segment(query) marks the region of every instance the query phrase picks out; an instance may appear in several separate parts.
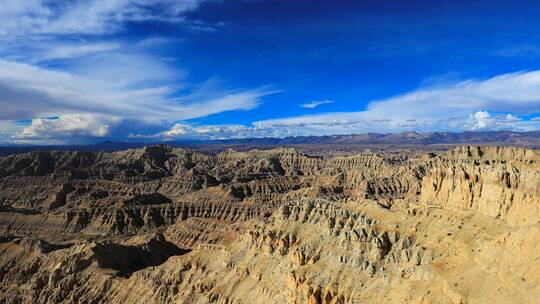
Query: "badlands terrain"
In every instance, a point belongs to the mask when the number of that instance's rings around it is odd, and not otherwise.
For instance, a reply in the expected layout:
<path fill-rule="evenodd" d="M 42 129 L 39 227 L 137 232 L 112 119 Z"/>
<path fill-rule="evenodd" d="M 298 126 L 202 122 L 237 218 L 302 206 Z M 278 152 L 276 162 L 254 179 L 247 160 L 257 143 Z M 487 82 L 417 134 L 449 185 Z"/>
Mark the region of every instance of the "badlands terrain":
<path fill-rule="evenodd" d="M 407 303 L 540 303 L 540 152 L 530 149 L 506 147 L 459 146 L 446 151 L 404 150 L 361 152 L 350 155 L 335 153 L 303 153 L 291 148 L 211 153 L 159 145 L 115 152 L 37 151 L 0 157 L 0 303 Z"/>

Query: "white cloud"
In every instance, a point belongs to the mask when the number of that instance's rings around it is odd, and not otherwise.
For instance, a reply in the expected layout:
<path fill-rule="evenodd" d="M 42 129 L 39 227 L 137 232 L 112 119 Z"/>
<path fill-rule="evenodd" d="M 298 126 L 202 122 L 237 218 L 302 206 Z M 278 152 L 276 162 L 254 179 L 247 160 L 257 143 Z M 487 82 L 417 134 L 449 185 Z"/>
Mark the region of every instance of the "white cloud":
<path fill-rule="evenodd" d="M 204 99 L 192 99 L 189 94 L 178 97 L 170 97 L 178 88 L 167 86 L 142 87 L 133 85 L 141 83 L 151 83 L 156 80 L 151 77 L 155 73 L 159 81 L 163 70 L 150 65 L 148 73 L 143 73 L 139 78 L 135 72 L 144 70 L 144 68 L 134 68 L 132 64 L 127 70 L 117 71 L 112 68 L 87 73 L 92 78 L 85 78 L 69 73 L 45 69 L 26 64 L 6 61 L 0 59 L 0 90 L 2 94 L 0 101 L 0 120 L 32 119 L 38 117 L 49 117 L 67 114 L 104 114 L 126 118 L 131 118 L 147 120 L 182 120 L 200 117 L 231 110 L 250 110 L 258 104 L 261 97 L 273 92 L 267 89 L 260 89 L 240 91 L 214 91 L 212 95 Z M 108 73 L 109 77 L 103 75 L 100 73 Z M 128 71 L 133 68 L 133 74 Z"/>
<path fill-rule="evenodd" d="M 176 123 L 167 130 L 154 134 L 147 135 L 135 134 L 131 134 L 129 138 L 165 140 L 186 139 L 220 139 L 239 138 L 262 137 L 280 137 L 289 136 L 292 134 L 284 130 L 273 130 L 270 128 L 259 128 L 255 126 L 248 126 L 231 124 L 227 125 L 194 125 L 183 123 Z"/>
<path fill-rule="evenodd" d="M 123 30 L 127 22 L 156 22 L 181 23 L 182 27 L 208 31 L 210 26 L 196 20 L 184 20 L 185 13 L 196 9 L 204 0 L 78 0 L 53 3 L 47 0 L 5 0 L 0 7 L 0 92 L 0 142 L 55 143 L 69 142 L 78 138 L 91 137 L 126 136 L 130 127 L 135 134 L 147 127 L 165 129 L 179 121 L 192 119 L 232 110 L 249 110 L 258 106 L 263 96 L 277 92 L 267 87 L 252 89 L 230 89 L 215 79 L 197 84 L 188 84 L 186 77 L 188 73 L 170 62 L 151 52 L 156 46 L 170 43 L 177 40 L 162 36 L 146 37 L 134 41 L 110 40 L 111 35 Z M 30 125 L 20 124 L 19 120 L 29 121 Z M 166 137 L 179 135 L 171 131 Z M 195 131 L 204 133 L 202 128 Z M 217 133 L 209 130 L 206 134 Z"/>
<path fill-rule="evenodd" d="M 472 129 L 483 129 L 493 124 L 493 119 L 489 113 L 490 112 L 484 111 L 479 111 L 472 115 L 471 113 L 470 117 L 471 123 L 470 121 L 469 127 Z"/>
<path fill-rule="evenodd" d="M 54 2 L 43 0 L 4 0 L 0 8 L 0 35 L 7 36 L 17 36 L 29 34 L 104 34 L 120 30 L 125 22 L 155 21 L 170 22 L 177 22 L 184 21 L 183 13 L 196 9 L 203 0 L 80 0 L 60 2 Z"/>
<path fill-rule="evenodd" d="M 147 111 L 149 116 L 154 114 L 160 116 L 169 111 L 163 96 L 171 91 L 168 87 L 159 87 L 140 89 L 130 89 L 117 86 L 115 84 L 97 79 L 86 79 L 70 73 L 40 68 L 27 64 L 0 60 L 0 89 L 2 93 L 0 104 L 3 110 L 0 114 L 0 119 L 29 119 L 37 117 L 48 117 L 66 113 L 104 113 L 120 115 L 124 114 L 128 116 L 142 114 Z M 158 107 L 149 109 L 142 108 L 154 103 Z"/>
<path fill-rule="evenodd" d="M 297 135 L 375 132 L 400 132 L 406 130 L 462 130 L 494 127 L 499 128 L 505 127 L 516 130 L 531 130 L 539 127 L 537 123 L 529 120 L 519 120 L 519 114 L 540 113 L 540 71 L 532 71 L 507 74 L 502 75 L 485 80 L 470 80 L 443 87 L 425 88 L 395 97 L 370 102 L 365 110 L 353 112 L 335 112 L 260 121 L 253 123 L 260 128 L 268 128 L 277 129 L 282 128 L 293 129 Z M 497 119 L 498 124 L 488 124 L 488 120 L 493 118 L 482 118 L 482 114 L 474 115 L 480 111 L 499 113 L 513 113 L 512 121 Z M 477 120 L 475 124 L 470 125 L 470 114 Z"/>
<path fill-rule="evenodd" d="M 11 127 L 11 137 L 7 134 L 0 134 L 0 142 L 10 138 L 14 141 L 29 140 L 87 137 L 100 137 L 108 135 L 121 120 L 132 120 L 135 132 L 139 124 L 150 123 L 166 126 L 172 121 L 186 120 L 232 110 L 248 110 L 257 106 L 262 96 L 276 92 L 266 88 L 248 90 L 206 89 L 204 84 L 197 86 L 195 91 L 182 92 L 182 87 L 175 87 L 161 84 L 169 77 L 174 77 L 174 71 L 168 77 L 166 68 L 142 57 L 130 65 L 120 65 L 120 71 L 114 69 L 114 63 L 107 68 L 105 63 L 102 70 L 99 64 L 94 65 L 95 70 L 85 67 L 80 69 L 83 75 L 41 68 L 29 64 L 0 60 L 0 121 L 31 120 L 31 125 L 23 130 L 14 131 Z M 60 117 L 57 119 L 47 119 L 43 117 Z M 120 62 L 128 57 L 119 57 Z M 138 73 L 147 69 L 148 73 Z M 75 124 L 81 127 L 74 128 Z"/>
<path fill-rule="evenodd" d="M 300 105 L 300 107 L 311 109 L 315 108 L 321 105 L 332 103 L 335 101 L 326 99 L 324 100 L 314 100 L 304 104 Z"/>
<path fill-rule="evenodd" d="M 212 78 L 200 84 L 188 84 L 185 71 L 180 70 L 177 63 L 170 63 L 181 59 L 149 54 L 149 50 L 172 41 L 167 37 L 145 37 L 138 41 L 114 41 L 102 39 L 123 30 L 126 23 L 152 21 L 180 23 L 185 27 L 205 31 L 213 29 L 200 22 L 184 20 L 185 13 L 196 9 L 204 0 L 81 0 L 67 1 L 29 0 L 3 0 L 0 9 L 0 132 L 0 142 L 5 142 L 7 138 L 19 142 L 45 141 L 61 143 L 79 137 L 107 137 L 115 134 L 125 121 L 131 121 L 132 138 L 176 139 L 181 138 L 216 138 L 336 134 L 347 133 L 452 130 L 493 130 L 498 129 L 531 130 L 540 128 L 540 121 L 534 118 L 529 120 L 522 118 L 529 114 L 540 113 L 540 71 L 506 74 L 485 80 L 470 80 L 452 85 L 427 87 L 399 96 L 370 102 L 366 109 L 350 112 L 335 112 L 273 119 L 255 122 L 252 126 L 232 125 L 196 125 L 178 122 L 231 110 L 249 110 L 257 107 L 263 96 L 277 92 L 269 87 L 241 90 L 224 89 L 220 79 Z M 314 100 L 300 106 L 309 109 L 333 102 L 329 100 Z M 22 125 L 15 120 L 30 120 L 30 125 Z M 48 65 L 58 60 L 63 60 L 62 65 Z M 157 129 L 143 130 L 146 125 Z M 58 67 L 53 69 L 40 64 Z"/>
<path fill-rule="evenodd" d="M 21 131 L 25 127 L 19 123 L 19 124 L 14 121 L 4 121 L 0 120 L 0 145 L 13 143 L 13 141 L 11 138 L 13 135 Z"/>
<path fill-rule="evenodd" d="M 150 136 L 153 137 L 159 137 L 161 136 L 166 138 L 170 138 L 181 137 L 186 135 L 189 134 L 190 130 L 190 126 L 186 124 L 182 124 L 178 123 L 179 124 L 175 124 L 168 130 L 155 135 Z"/>
<path fill-rule="evenodd" d="M 421 89 L 410 93 L 383 100 L 371 102 L 364 111 L 350 112 L 326 113 L 255 122 L 252 126 L 234 125 L 202 125 L 173 122 L 208 115 L 213 112 L 234 109 L 249 109 L 256 106 L 260 97 L 273 92 L 268 89 L 238 92 L 234 94 L 226 94 L 218 98 L 210 98 L 220 82 L 216 79 L 212 79 L 198 87 L 192 89 L 188 95 L 170 100 L 162 99 L 157 104 L 154 99 L 152 104 L 131 104 L 119 102 L 101 106 L 101 111 L 95 116 L 62 116 L 56 120 L 36 120 L 20 134 L 19 138 L 46 138 L 48 134 L 57 134 L 53 138 L 58 138 L 64 134 L 83 136 L 102 136 L 115 127 L 116 121 L 110 117 L 127 117 L 118 114 L 114 107 L 120 107 L 124 113 L 133 113 L 134 117 L 150 118 L 141 113 L 147 108 L 155 112 L 150 116 L 158 115 L 162 120 L 156 123 L 162 127 L 161 132 L 141 132 L 134 128 L 130 135 L 131 139 L 152 140 L 171 140 L 188 138 L 197 139 L 213 139 L 259 137 L 278 137 L 304 135 L 339 134 L 370 132 L 399 132 L 407 130 L 427 131 L 496 130 L 505 129 L 519 131 L 524 131 L 540 129 L 540 121 L 536 119 L 524 119 L 530 114 L 539 112 L 540 100 L 540 71 L 532 72 L 508 74 L 481 81 L 471 80 L 451 86 Z M 87 132 L 69 127 L 80 118 L 89 120 L 84 128 Z M 174 115 L 168 102 L 172 102 L 176 105 L 180 105 Z M 163 113 L 159 113 L 161 106 Z"/>
<path fill-rule="evenodd" d="M 116 117 L 104 116 L 89 114 L 68 114 L 55 118 L 39 118 L 32 120 L 31 125 L 28 126 L 14 136 L 15 139 L 34 140 L 41 141 L 51 139 L 68 139 L 76 137 L 104 137 L 108 136 L 112 125 L 119 122 L 120 118 Z"/>
<path fill-rule="evenodd" d="M 97 43 L 91 43 L 65 44 L 61 44 L 50 46 L 45 50 L 38 52 L 37 59 L 33 61 L 40 61 L 76 58 L 93 54 L 108 52 L 120 49 L 121 44 L 116 42 L 101 42 Z"/>
<path fill-rule="evenodd" d="M 469 116 L 469 120 L 467 126 L 468 129 L 475 130 L 483 130 L 487 129 L 489 130 L 512 129 L 520 129 L 531 130 L 540 125 L 536 123 L 535 124 L 534 120 L 526 121 L 512 114 L 493 114 L 486 111 L 479 111 Z"/>

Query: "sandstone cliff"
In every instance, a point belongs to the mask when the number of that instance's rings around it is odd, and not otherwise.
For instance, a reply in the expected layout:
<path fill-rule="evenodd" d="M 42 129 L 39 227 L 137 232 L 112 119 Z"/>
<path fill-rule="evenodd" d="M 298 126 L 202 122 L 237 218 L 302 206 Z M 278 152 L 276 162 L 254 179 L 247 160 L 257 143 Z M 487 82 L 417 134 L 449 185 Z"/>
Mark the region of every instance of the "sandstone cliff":
<path fill-rule="evenodd" d="M 69 152 L 34 152 L 0 158 L 0 302 L 13 303 L 468 303 L 537 303 L 540 296 L 540 155 L 538 151 L 515 148 L 464 146 L 442 153 L 409 152 L 376 154 L 368 151 L 354 156 L 311 156 L 286 148 L 240 152 L 230 150 L 215 154 L 176 149 L 162 145 L 111 153 Z"/>

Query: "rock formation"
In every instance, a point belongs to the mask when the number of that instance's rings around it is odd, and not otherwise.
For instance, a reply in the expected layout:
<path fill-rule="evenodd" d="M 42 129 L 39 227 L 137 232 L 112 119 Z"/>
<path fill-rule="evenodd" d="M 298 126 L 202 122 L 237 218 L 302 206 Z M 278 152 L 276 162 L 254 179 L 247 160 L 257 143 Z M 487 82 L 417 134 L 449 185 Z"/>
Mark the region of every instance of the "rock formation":
<path fill-rule="evenodd" d="M 111 153 L 62 151 L 34 152 L 0 157 L 0 303 L 537 303 L 540 297 L 540 155 L 538 151 L 519 148 L 463 146 L 441 153 L 410 151 L 377 154 L 368 151 L 355 155 L 308 155 L 289 148 L 240 152 L 229 150 L 214 154 L 159 145 Z"/>

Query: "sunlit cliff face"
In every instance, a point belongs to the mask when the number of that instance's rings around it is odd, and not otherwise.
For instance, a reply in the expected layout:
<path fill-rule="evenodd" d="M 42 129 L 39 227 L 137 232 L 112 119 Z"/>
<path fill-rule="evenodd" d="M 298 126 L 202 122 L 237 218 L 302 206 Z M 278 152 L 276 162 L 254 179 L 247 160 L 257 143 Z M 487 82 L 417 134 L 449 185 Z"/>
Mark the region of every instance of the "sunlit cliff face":
<path fill-rule="evenodd" d="M 540 277 L 532 269 L 538 268 L 539 196 L 540 159 L 538 151 L 511 147 L 460 146 L 447 151 L 393 150 L 342 155 L 322 150 L 314 156 L 288 148 L 239 152 L 229 149 L 219 153 L 197 152 L 161 145 L 115 152 L 33 152 L 0 157 L 0 233 L 1 301 L 25 303 L 42 302 L 68 303 L 74 301 L 120 303 L 211 303 L 228 302 L 279 303 L 364 303 L 429 301 L 438 303 L 481 302 L 492 298 L 501 303 L 534 301 L 538 296 L 534 286 L 540 286 Z"/>

